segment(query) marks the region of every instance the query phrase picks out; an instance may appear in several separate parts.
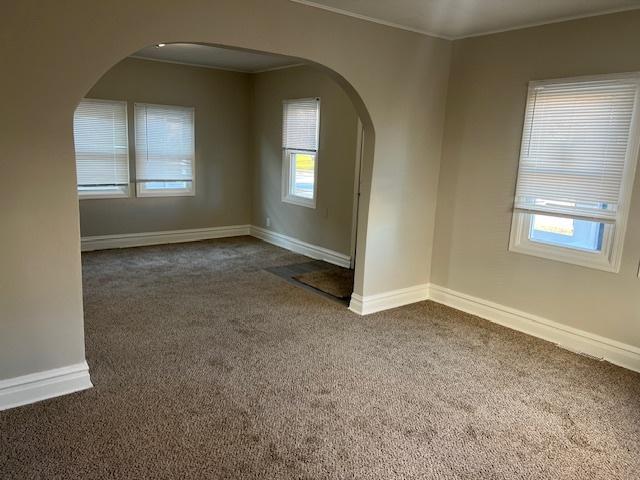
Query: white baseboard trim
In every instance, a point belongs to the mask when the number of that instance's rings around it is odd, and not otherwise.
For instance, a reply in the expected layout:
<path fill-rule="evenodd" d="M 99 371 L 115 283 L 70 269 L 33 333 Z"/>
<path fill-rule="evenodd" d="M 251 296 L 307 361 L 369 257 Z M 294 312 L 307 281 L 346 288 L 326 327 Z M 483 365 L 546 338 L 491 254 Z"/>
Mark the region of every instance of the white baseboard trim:
<path fill-rule="evenodd" d="M 87 251 L 120 248 L 124 248 L 195 241 L 218 238 L 250 235 L 250 225 L 234 225 L 229 226 L 193 229 L 125 234 L 120 234 L 100 236 L 90 236 L 81 238 L 81 251 Z"/>
<path fill-rule="evenodd" d="M 431 300 L 482 318 L 501 325 L 551 342 L 562 348 L 578 353 L 588 355 L 634 371 L 640 372 L 640 348 L 561 324 L 535 315 L 439 286 L 432 284 L 429 287 L 429 296 Z"/>
<path fill-rule="evenodd" d="M 0 380 L 0 411 L 83 390 L 93 387 L 89 374 L 89 367 L 85 361 L 77 364 L 4 380 Z"/>
<path fill-rule="evenodd" d="M 318 246 L 310 244 L 295 238 L 259 227 L 251 226 L 251 235 L 266 242 L 289 250 L 312 258 L 325 261 L 332 264 L 346 268 L 350 268 L 351 258 L 350 256 Z"/>
<path fill-rule="evenodd" d="M 428 299 L 429 295 L 429 284 L 425 284 L 367 296 L 363 296 L 356 294 L 352 294 L 349 309 L 354 312 L 360 315 L 365 315 L 381 311 L 406 305 Z"/>
<path fill-rule="evenodd" d="M 272 244 L 312 258 L 322 260 L 346 268 L 350 267 L 351 257 L 326 248 L 310 244 L 292 237 L 251 225 L 235 225 L 229 226 L 181 230 L 108 235 L 102 236 L 89 236 L 81 238 L 81 251 L 90 251 L 119 248 L 125 248 L 164 244 L 188 242 L 210 239 L 250 235 Z"/>
<path fill-rule="evenodd" d="M 555 322 L 532 314 L 432 284 L 424 284 L 368 296 L 352 295 L 349 309 L 357 314 L 365 315 L 429 299 L 507 327 L 551 342 L 573 352 L 584 354 L 636 371 L 640 372 L 640 348 L 629 345 Z M 321 260 L 349 269 L 351 258 L 346 255 L 259 227 L 247 225 L 237 225 L 199 229 L 88 237 L 82 237 L 82 251 L 196 241 L 217 238 L 250 235 L 272 244 L 312 258 Z M 11 407 L 12 398 L 19 398 L 14 406 L 38 400 L 27 400 L 21 404 L 19 399 L 21 388 L 8 383 L 21 378 L 0 381 L 0 410 Z M 73 377 L 64 381 L 64 371 L 60 382 L 53 381 L 53 389 L 67 381 L 85 386 L 77 389 L 90 388 L 91 384 L 86 370 L 86 380 Z M 48 380 L 52 371 L 34 375 Z M 43 394 L 42 399 L 69 392 Z M 36 380 L 33 390 L 36 397 L 40 388 Z"/>
<path fill-rule="evenodd" d="M 562 348 L 602 360 L 640 373 L 640 348 L 597 335 L 519 310 L 432 284 L 425 284 L 368 296 L 352 295 L 349 309 L 361 316 L 426 300 L 431 300 L 515 330 L 549 341 Z"/>

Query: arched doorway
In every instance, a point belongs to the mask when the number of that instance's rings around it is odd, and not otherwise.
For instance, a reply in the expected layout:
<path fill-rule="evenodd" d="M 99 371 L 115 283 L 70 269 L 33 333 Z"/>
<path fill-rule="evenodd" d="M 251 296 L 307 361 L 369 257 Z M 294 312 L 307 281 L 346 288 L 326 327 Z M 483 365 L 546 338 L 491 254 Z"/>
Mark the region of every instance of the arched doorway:
<path fill-rule="evenodd" d="M 367 120 L 362 120 L 361 101 L 331 69 L 297 58 L 202 44 L 169 42 L 146 47 L 114 66 L 93 86 L 76 110 L 74 126 L 83 251 L 189 241 L 247 234 L 347 269 L 355 263 L 361 167 Z M 155 160 L 142 161 L 139 147 L 148 154 L 149 137 L 145 131 L 149 114 L 189 120 L 189 144 L 196 144 L 192 152 L 183 152 L 189 165 L 182 181 L 163 176 L 156 163 L 168 155 L 166 168 L 175 176 L 180 165 L 168 150 L 156 152 Z M 294 144 L 305 129 L 292 119 L 292 142 L 281 155 L 284 111 L 310 108 L 312 102 L 317 110 L 316 151 L 312 154 L 305 145 Z M 286 197 L 284 190 L 285 167 L 293 157 L 310 158 L 314 167 L 298 171 L 302 196 Z M 352 272 L 324 272 L 320 286 L 340 282 L 340 299 L 347 302 L 353 290 Z M 107 147 L 115 150 L 101 153 L 95 150 L 105 138 L 123 137 Z M 250 219 L 237 213 L 257 209 Z M 252 189 L 246 173 L 261 185 Z M 247 151 L 255 150 L 258 158 L 247 159 Z M 179 131 L 188 127 L 180 121 L 173 126 Z M 105 174 L 105 162 L 114 162 L 109 173 Z M 140 130 L 139 115 L 147 119 Z M 282 200 L 280 196 L 280 174 L 282 170 Z M 319 189 L 303 190 L 312 183 Z M 141 146 L 138 136 L 148 139 Z M 119 123 L 119 132 L 110 130 Z"/>
<path fill-rule="evenodd" d="M 0 260 L 4 268 L 2 315 L 10 321 L 0 341 L 0 378 L 12 378 L 65 366 L 81 366 L 84 361 L 83 319 L 79 230 L 72 124 L 70 120 L 77 104 L 96 81 L 121 59 L 147 45 L 178 40 L 256 50 L 302 58 L 328 68 L 340 82 L 358 94 L 353 100 L 367 106 L 361 113 L 365 130 L 355 292 L 368 296 L 427 283 L 429 276 L 438 170 L 450 47 L 448 42 L 342 17 L 284 0 L 238 0 L 166 2 L 141 1 L 130 3 L 117 2 L 33 5 L 18 1 L 8 7 L 1 30 L 16 48 L 5 49 L 5 64 L 12 73 L 1 78 L 5 119 L 1 133 L 5 150 L 2 194 L 5 232 Z"/>
<path fill-rule="evenodd" d="M 320 70 L 335 81 L 342 89 L 351 101 L 358 115 L 358 185 L 353 185 L 358 191 L 357 199 L 353 207 L 354 217 L 354 224 L 352 229 L 353 255 L 352 264 L 355 268 L 355 282 L 354 293 L 361 295 L 363 291 L 364 275 L 364 254 L 366 242 L 366 226 L 373 162 L 375 139 L 375 132 L 370 114 L 361 96 L 347 79 L 333 69 L 317 61 L 299 56 L 288 55 L 287 57 L 302 64 L 310 65 Z M 279 52 L 245 48 L 241 46 L 219 43 L 201 42 L 176 42 L 164 40 L 153 45 L 188 44 L 240 51 L 250 53 L 283 55 Z M 111 64 L 112 68 L 119 60 Z M 97 82 L 102 75 L 96 78 Z"/>

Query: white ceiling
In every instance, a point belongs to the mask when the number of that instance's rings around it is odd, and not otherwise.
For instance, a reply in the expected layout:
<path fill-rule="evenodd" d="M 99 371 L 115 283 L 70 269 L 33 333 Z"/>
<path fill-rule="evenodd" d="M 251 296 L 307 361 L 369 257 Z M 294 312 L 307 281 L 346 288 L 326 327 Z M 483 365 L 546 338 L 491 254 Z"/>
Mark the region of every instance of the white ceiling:
<path fill-rule="evenodd" d="M 244 51 L 196 44 L 180 43 L 172 43 L 160 48 L 153 46 L 147 47 L 135 53 L 133 57 L 212 68 L 216 68 L 251 73 L 297 65 L 301 61 L 287 57 L 275 55 L 255 53 Z"/>
<path fill-rule="evenodd" d="M 583 17 L 613 12 L 640 8 L 640 0 L 312 0 L 290 0 L 295 2 L 326 9 L 389 25 L 445 38 L 454 39 Z"/>

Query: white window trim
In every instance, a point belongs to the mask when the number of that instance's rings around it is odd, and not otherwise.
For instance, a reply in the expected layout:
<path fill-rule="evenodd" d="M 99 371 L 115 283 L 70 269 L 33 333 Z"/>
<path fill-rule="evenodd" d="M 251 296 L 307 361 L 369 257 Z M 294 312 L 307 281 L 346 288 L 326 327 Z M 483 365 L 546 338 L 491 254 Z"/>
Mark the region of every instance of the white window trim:
<path fill-rule="evenodd" d="M 598 252 L 585 251 L 529 240 L 529 234 L 533 214 L 518 212 L 514 212 L 512 222 L 509 251 L 538 257 L 610 272 L 617 272 L 619 268 L 622 249 L 617 247 L 621 246 L 622 242 L 617 242 L 618 235 L 613 224 L 605 224 L 605 229 L 602 241 L 602 250 Z"/>
<path fill-rule="evenodd" d="M 196 195 L 196 171 L 197 169 L 195 148 L 196 126 L 196 117 L 195 107 L 182 106 L 178 105 L 157 104 L 144 102 L 136 102 L 134 105 L 134 148 L 135 146 L 135 124 L 136 106 L 146 106 L 144 105 L 163 107 L 172 107 L 193 111 L 193 139 L 192 150 L 193 154 L 192 179 L 188 188 L 184 189 L 146 189 L 144 185 L 149 180 L 140 180 L 136 178 L 135 182 L 136 188 L 136 197 L 141 198 L 174 197 L 192 197 Z M 135 158 L 136 172 L 136 177 L 138 168 L 137 161 L 137 151 Z"/>
<path fill-rule="evenodd" d="M 104 99 L 84 98 L 83 101 L 91 101 L 105 103 L 121 104 L 125 106 L 125 126 L 127 134 L 127 185 L 125 186 L 116 187 L 116 191 L 111 191 L 107 193 L 100 193 L 96 190 L 92 191 L 77 191 L 79 201 L 80 200 L 113 199 L 120 198 L 131 198 L 131 192 L 130 163 L 131 160 L 129 138 L 129 119 L 128 102 L 123 100 L 110 100 Z"/>
<path fill-rule="evenodd" d="M 318 164 L 318 151 L 312 152 L 303 150 L 285 149 L 283 152 L 283 157 L 282 161 L 283 167 L 282 178 L 283 182 L 282 187 L 282 201 L 288 203 L 314 209 L 316 208 L 317 192 Z M 291 155 L 296 153 L 303 154 L 312 154 L 315 156 L 314 169 L 314 175 L 313 198 L 308 198 L 291 194 L 293 178 L 292 174 Z"/>
<path fill-rule="evenodd" d="M 282 164 L 282 202 L 304 207 L 315 209 L 317 205 L 317 191 L 320 150 L 321 126 L 322 105 L 320 97 L 303 97 L 305 98 L 290 99 L 284 100 L 282 105 L 289 103 L 312 98 L 317 100 L 318 106 L 317 150 L 313 152 L 303 150 L 291 149 L 283 149 Z M 292 153 L 299 153 L 306 154 L 315 153 L 313 195 L 312 199 L 291 194 L 291 190 L 290 186 L 292 181 L 290 155 Z"/>
<path fill-rule="evenodd" d="M 162 197 L 184 197 L 195 196 L 195 168 L 194 169 L 193 181 L 184 183 L 190 183 L 191 186 L 183 189 L 147 189 L 144 184 L 149 182 L 147 181 L 136 181 L 136 190 L 137 196 L 141 198 Z M 195 161 L 193 166 L 195 167 Z"/>
<path fill-rule="evenodd" d="M 98 190 L 80 191 L 78 192 L 78 196 L 79 200 L 111 199 L 124 198 L 131 198 L 130 192 L 131 190 L 130 185 L 115 188 L 113 191 L 109 191 L 104 193 L 98 193 Z"/>
<path fill-rule="evenodd" d="M 635 104 L 631 122 L 629 138 L 619 204 L 615 224 L 605 224 L 605 229 L 601 252 L 589 252 L 532 241 L 528 238 L 532 213 L 521 212 L 514 209 L 512 219 L 510 236 L 509 251 L 562 262 L 609 272 L 616 273 L 620 271 L 623 249 L 633 188 L 640 149 L 640 86 L 636 92 Z M 634 78 L 640 85 L 640 72 L 586 76 L 529 82 L 529 96 L 533 88 L 546 84 L 552 83 L 600 80 L 598 79 Z M 551 212 L 546 215 L 555 216 Z"/>

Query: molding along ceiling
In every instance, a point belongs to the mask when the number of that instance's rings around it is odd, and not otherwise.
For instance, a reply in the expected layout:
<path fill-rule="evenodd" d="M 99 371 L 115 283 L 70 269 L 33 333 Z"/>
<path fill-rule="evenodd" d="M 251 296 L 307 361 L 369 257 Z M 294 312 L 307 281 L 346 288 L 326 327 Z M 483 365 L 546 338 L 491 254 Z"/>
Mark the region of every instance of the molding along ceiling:
<path fill-rule="evenodd" d="M 290 0 L 290 1 L 389 26 L 446 39 L 453 40 L 581 18 L 636 9 L 640 9 L 640 0 L 312 0 Z"/>
<path fill-rule="evenodd" d="M 186 43 L 166 43 L 161 47 L 153 45 L 144 48 L 130 56 L 135 58 L 208 68 L 227 70 L 245 73 L 258 73 L 301 65 L 299 60 L 284 56 L 251 52 L 237 49 L 223 48 L 206 45 Z"/>

